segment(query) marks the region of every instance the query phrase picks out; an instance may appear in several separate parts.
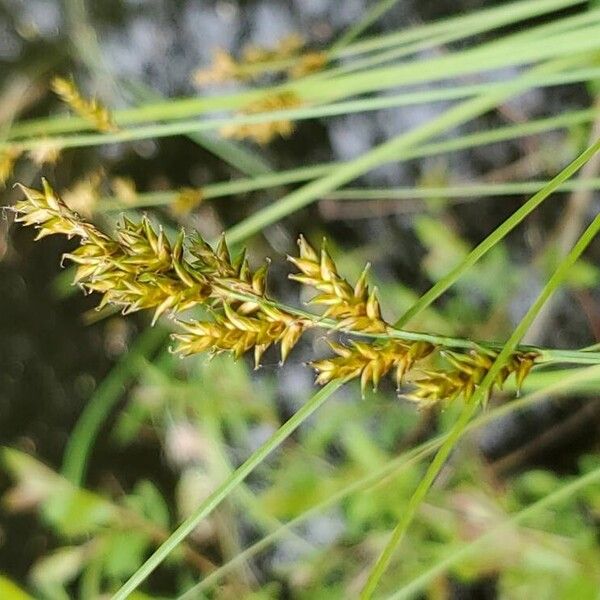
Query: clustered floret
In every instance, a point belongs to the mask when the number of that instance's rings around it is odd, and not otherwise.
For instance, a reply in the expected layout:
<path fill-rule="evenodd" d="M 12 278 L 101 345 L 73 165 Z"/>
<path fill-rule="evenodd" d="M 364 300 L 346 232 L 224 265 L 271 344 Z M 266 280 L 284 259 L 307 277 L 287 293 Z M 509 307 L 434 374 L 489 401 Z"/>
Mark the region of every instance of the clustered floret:
<path fill-rule="evenodd" d="M 154 311 L 153 323 L 163 314 L 174 316 L 183 332 L 174 334 L 175 351 L 181 354 L 230 352 L 236 359 L 253 350 L 256 367 L 270 346 L 279 345 L 282 363 L 307 329 L 323 326 L 326 318 L 338 330 L 354 336 L 377 335 L 384 338 L 370 341 L 352 339 L 348 344 L 330 342 L 334 356 L 310 363 L 317 373 L 316 383 L 325 384 L 331 381 L 359 379 L 363 393 L 370 383 L 376 388 L 383 377 L 392 373 L 399 387 L 419 363 L 437 354 L 451 365 L 451 370 L 418 368 L 419 375 L 409 378 L 414 390 L 407 397 L 424 407 L 440 401 L 470 400 L 490 369 L 497 355 L 494 351 L 481 349 L 458 353 L 425 341 L 396 339 L 392 326 L 384 320 L 376 291 L 368 286 L 368 264 L 354 286 L 342 277 L 324 242 L 319 253 L 301 236 L 299 240 L 299 256 L 287 258 L 300 271 L 289 278 L 318 291 L 308 304 L 326 307 L 322 316 L 286 308 L 267 296 L 267 263 L 252 272 L 244 250 L 233 258 L 224 237 L 213 247 L 198 235 L 188 235 L 182 230 L 173 243 L 144 216 L 138 224 L 123 217 L 113 237 L 102 232 L 67 206 L 44 179 L 42 191 L 21 186 L 26 198 L 15 204 L 16 221 L 38 228 L 38 239 L 55 233 L 80 238 L 80 247 L 64 256 L 77 265 L 74 281 L 86 291 L 101 293 L 100 308 L 108 304 L 118 305 L 125 314 L 147 308 Z M 519 388 L 533 366 L 538 354 L 533 351 L 516 351 L 503 367 L 491 386 L 499 388 L 513 372 Z M 180 313 L 196 307 L 203 308 L 205 320 L 180 318 Z"/>

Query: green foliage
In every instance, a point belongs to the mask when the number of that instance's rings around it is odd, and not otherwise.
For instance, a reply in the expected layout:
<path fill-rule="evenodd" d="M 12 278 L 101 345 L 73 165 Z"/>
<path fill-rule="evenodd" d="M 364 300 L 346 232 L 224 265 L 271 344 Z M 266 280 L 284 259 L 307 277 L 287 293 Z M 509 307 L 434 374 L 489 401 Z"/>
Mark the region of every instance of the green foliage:
<path fill-rule="evenodd" d="M 538 401 L 576 393 L 593 398 L 600 392 L 597 352 L 544 349 L 545 368 L 531 373 L 522 399 L 474 416 L 526 330 L 551 294 L 562 285 L 567 293 L 595 290 L 600 274 L 592 259 L 576 260 L 597 233 L 597 219 L 567 257 L 550 242 L 526 265 L 516 260 L 506 237 L 553 193 L 586 193 L 599 189 L 600 180 L 592 175 L 572 177 L 598 151 L 597 143 L 573 160 L 588 143 L 598 114 L 591 106 L 534 120 L 438 139 L 531 89 L 584 83 L 595 93 L 600 75 L 598 9 L 574 0 L 524 1 L 370 38 L 358 39 L 394 2 L 382 0 L 326 51 L 326 69 L 280 85 L 254 86 L 230 93 L 164 100 L 133 83 L 142 105 L 108 112 L 73 89 L 71 104 L 98 110 L 121 130 L 89 133 L 90 122 L 61 115 L 15 123 L 0 142 L 2 180 L 24 150 L 40 150 L 53 143 L 67 149 L 185 134 L 246 176 L 210 183 L 198 191 L 203 201 L 275 188 L 278 195 L 238 220 L 226 218 L 228 239 L 234 246 L 264 231 L 277 252 L 287 244 L 284 228 L 266 229 L 323 198 L 341 208 L 348 199 L 362 205 L 366 214 L 377 202 L 393 201 L 400 214 L 413 202 L 409 233 L 419 242 L 421 254 L 400 257 L 434 286 L 422 296 L 403 275 L 389 272 L 387 239 L 352 249 L 331 243 L 328 249 L 349 281 L 358 281 L 364 263 L 373 257 L 379 295 L 390 314 L 402 314 L 396 334 L 470 351 L 478 339 L 509 339 L 487 351 L 492 358 L 468 403 L 418 413 L 386 384 L 363 400 L 355 387 L 332 383 L 298 406 L 311 384 L 293 371 L 289 383 L 270 357 L 256 374 L 244 363 L 223 355 L 176 360 L 164 348 L 165 330 L 146 331 L 95 391 L 69 441 L 61 475 L 20 450 L 2 449 L 2 466 L 14 484 L 3 497 L 5 510 L 33 512 L 50 533 L 47 551 L 31 566 L 27 584 L 33 596 L 0 575 L 0 598 L 9 600 L 113 597 L 150 598 L 136 588 L 154 589 L 155 579 L 144 582 L 155 569 L 182 598 L 277 598 L 344 599 L 380 593 L 387 598 L 440 597 L 449 579 L 466 583 L 492 577 L 502 598 L 595 599 L 600 588 L 600 550 L 596 530 L 600 518 L 599 455 L 582 457 L 579 471 L 561 475 L 545 469 L 526 469 L 500 480 L 472 441 L 456 445 L 465 432 Z M 442 101 L 450 103 L 433 118 L 344 163 L 326 162 L 279 171 L 272 170 L 266 153 L 207 133 L 224 125 L 247 128 L 355 113 Z M 423 173 L 418 186 L 387 189 L 340 188 L 379 166 L 547 134 L 562 129 L 560 137 L 540 139 L 544 165 L 536 180 L 455 184 L 450 167 Z M 115 420 L 107 436 L 125 462 L 132 447 L 147 444 L 162 451 L 156 482 L 142 477 L 127 486 L 111 479 L 85 488 L 87 463 L 98 435 L 112 414 Z M 478 244 L 461 229 L 460 211 L 467 200 L 482 214 L 501 197 L 535 194 Z M 110 226 L 116 210 L 174 206 L 180 189 L 134 193 L 127 203 L 117 192 L 97 193 L 90 212 Z M 549 282 L 518 327 L 510 320 L 510 304 L 532 273 Z M 167 238 L 176 219 L 192 230 L 201 219 L 156 212 Z M 287 91 L 302 101 L 299 106 L 264 105 Z M 507 69 L 506 79 L 493 83 L 484 78 L 491 68 Z M 193 318 L 213 314 L 215 305 L 193 308 Z M 559 362 L 596 365 L 590 368 L 552 369 Z M 79 49 L 93 75 L 99 63 Z M 303 343 L 322 350 L 321 340 L 310 338 Z M 263 102 L 260 113 L 247 110 L 256 101 Z M 253 242 L 252 250 L 261 255 L 265 245 Z M 512 396 L 516 384 L 508 380 L 505 391 Z M 281 185 L 302 185 L 279 193 Z M 569 6 L 574 12 L 551 14 Z M 432 305 L 446 291 L 443 303 Z"/>
<path fill-rule="evenodd" d="M 28 594 L 12 581 L 4 576 L 0 575 L 0 597 L 4 598 L 7 600 L 32 600 L 33 597 Z"/>

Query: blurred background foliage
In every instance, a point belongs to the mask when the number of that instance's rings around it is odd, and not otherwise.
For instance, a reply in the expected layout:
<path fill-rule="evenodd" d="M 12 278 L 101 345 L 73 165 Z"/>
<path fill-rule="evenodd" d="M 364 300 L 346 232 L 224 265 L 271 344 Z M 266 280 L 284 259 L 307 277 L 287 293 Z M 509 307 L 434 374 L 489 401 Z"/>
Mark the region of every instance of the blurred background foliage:
<path fill-rule="evenodd" d="M 381 89 L 346 94 L 370 101 L 367 110 L 298 120 L 292 135 L 263 144 L 229 139 L 212 131 L 64 149 L 56 162 L 19 160 L 7 181 L 37 182 L 43 174 L 81 211 L 109 228 L 122 209 L 132 213 L 145 209 L 170 232 L 182 225 L 213 240 L 223 229 L 248 246 L 253 260 L 273 256 L 270 286 L 287 303 L 307 300 L 287 278 L 283 255 L 292 252 L 299 231 L 314 241 L 325 235 L 342 272 L 353 280 L 370 260 L 383 304 L 393 320 L 587 145 L 599 136 L 596 112 L 599 47 L 570 52 L 572 38 L 556 38 L 555 58 L 588 70 L 566 85 L 535 85 L 452 128 L 441 127 L 404 156 L 395 154 L 350 178 L 352 188 L 319 195 L 308 205 L 270 219 L 268 210 L 304 181 L 324 175 L 332 162 L 353 161 L 396 136 L 444 118 L 455 105 L 426 96 L 471 85 L 490 86 L 516 80 L 530 64 L 548 64 L 534 53 L 520 62 L 494 63 L 507 49 L 502 36 L 527 34 L 554 23 L 585 40 L 599 33 L 596 3 L 532 1 L 551 10 L 487 30 L 451 28 L 422 35 L 404 56 L 381 64 L 447 64 L 448 74 L 381 83 Z M 0 516 L 0 599 L 108 598 L 203 500 L 313 393 L 312 375 L 302 362 L 327 351 L 322 336 L 304 339 L 283 368 L 271 353 L 257 372 L 248 361 L 198 356 L 181 361 L 168 353 L 168 332 L 162 324 L 149 330 L 147 317 L 91 312 L 94 300 L 76 295 L 57 265 L 73 243 L 53 238 L 34 245 L 31 232 L 11 227 L 9 218 L 0 221 L 0 428 L 3 501 Z M 436 439 L 454 421 L 459 407 L 419 412 L 386 384 L 363 400 L 356 385 L 345 386 L 235 490 L 131 598 L 357 598 L 371 566 L 421 478 Z M 518 402 L 504 403 L 515 393 L 499 394 L 469 437 L 461 443 L 439 477 L 381 587 L 382 597 L 596 599 L 600 588 L 600 488 L 575 488 L 556 505 L 542 502 L 599 467 L 600 371 L 592 367 L 571 372 L 534 372 Z M 274 48 L 293 33 L 301 34 L 311 52 L 331 52 L 356 38 L 375 40 L 374 56 L 390 50 L 381 43 L 391 33 L 501 5 L 473 0 L 454 2 L 334 2 L 329 0 L 163 1 L 0 0 L 0 136 L 9 142 L 20 121 L 52 116 L 33 138 L 38 146 L 63 122 L 67 110 L 49 89 L 53 76 L 73 74 L 84 91 L 118 111 L 164 97 L 234 97 L 245 88 L 280 81 L 268 74 L 258 81 L 198 87 L 193 74 L 209 66 L 218 47 L 237 57 L 247 45 Z M 590 161 L 577 179 L 541 207 L 461 278 L 450 293 L 410 324 L 420 330 L 479 339 L 505 340 L 589 216 L 597 213 L 598 161 Z M 528 342 L 563 348 L 585 347 L 600 340 L 598 242 L 571 271 L 567 285 L 533 326 Z M 308 76 L 296 82 L 298 93 L 315 94 L 317 109 L 337 99 Z M 424 101 L 376 109 L 392 93 L 424 93 Z M 209 200 L 210 185 L 241 181 L 241 192 Z M 500 40 L 499 45 L 469 61 L 468 49 Z M 260 210 L 268 222 L 231 230 Z M 11 205 L 20 192 L 6 186 L 1 204 Z M 539 509 L 517 523 L 510 519 L 540 501 Z M 288 174 L 276 185 L 262 185 L 271 172 Z M 181 190 L 205 190 L 186 205 Z M 287 171 L 314 167 L 315 175 L 289 175 Z M 353 63 L 331 54 L 337 68 Z"/>

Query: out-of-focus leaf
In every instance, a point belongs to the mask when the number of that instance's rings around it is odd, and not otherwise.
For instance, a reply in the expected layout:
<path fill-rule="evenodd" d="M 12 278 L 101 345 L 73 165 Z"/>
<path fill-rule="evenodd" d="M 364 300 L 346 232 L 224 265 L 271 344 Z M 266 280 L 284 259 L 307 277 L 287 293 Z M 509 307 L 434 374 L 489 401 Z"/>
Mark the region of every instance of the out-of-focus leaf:
<path fill-rule="evenodd" d="M 168 506 L 161 493 L 152 482 L 145 480 L 136 484 L 132 494 L 127 497 L 125 501 L 127 505 L 134 509 L 137 513 L 146 517 L 153 523 L 168 530 L 170 523 L 170 516 Z"/>
<path fill-rule="evenodd" d="M 267 512 L 280 518 L 293 518 L 314 504 L 319 502 L 332 493 L 336 486 L 335 481 L 325 475 L 318 463 L 299 459 L 292 453 L 287 456 L 275 475 L 275 481 L 262 497 L 263 506 Z"/>
<path fill-rule="evenodd" d="M 16 480 L 17 484 L 5 494 L 3 500 L 8 509 L 18 511 L 31 509 L 48 498 L 51 493 L 57 489 L 57 477 L 54 472 L 32 457 L 22 452 L 8 448 L 3 448 L 0 454 L 0 459 L 5 470 Z"/>
<path fill-rule="evenodd" d="M 124 446 L 133 442 L 136 438 L 141 428 L 149 419 L 152 413 L 149 407 L 141 400 L 142 388 L 138 388 L 134 394 L 131 400 L 119 416 L 115 426 L 112 432 L 113 439 L 119 444 Z"/>
<path fill-rule="evenodd" d="M 589 289 L 597 286 L 600 281 L 600 270 L 594 265 L 584 260 L 580 260 L 571 267 L 565 281 L 566 285 L 575 289 Z"/>
<path fill-rule="evenodd" d="M 30 509 L 39 505 L 42 516 L 64 536 L 71 537 L 93 532 L 116 516 L 116 507 L 99 496 L 91 492 L 73 487 L 68 481 L 32 457 L 13 449 L 4 449 L 1 454 L 2 462 L 17 483 L 4 497 L 5 505 L 14 510 Z"/>
<path fill-rule="evenodd" d="M 49 523 L 64 535 L 68 537 L 73 537 L 91 533 L 108 524 L 116 515 L 116 507 L 109 502 L 88 491 L 61 486 L 62 489 L 57 489 L 42 506 L 42 514 Z"/>
<path fill-rule="evenodd" d="M 183 471 L 177 486 L 176 493 L 176 497 L 179 516 L 183 518 L 187 517 L 194 509 L 197 506 L 206 499 L 215 488 L 215 484 L 207 474 L 200 468 L 195 468 L 191 467 Z"/>
<path fill-rule="evenodd" d="M 597 286 L 600 281 L 600 269 L 592 263 L 584 259 L 580 259 L 570 268 L 565 280 L 565 285 L 572 289 L 589 289 Z M 543 256 L 543 267 L 546 273 L 551 273 L 556 267 L 561 258 L 557 247 L 553 246 L 547 249 Z"/>
<path fill-rule="evenodd" d="M 412 491 L 422 475 L 421 469 L 416 464 L 414 467 L 403 470 L 401 474 L 391 477 L 384 483 L 354 495 L 345 502 L 345 512 L 348 519 L 349 535 L 359 537 L 370 529 L 378 529 L 387 530 L 399 517 Z"/>
<path fill-rule="evenodd" d="M 3 575 L 0 575 L 0 598 L 3 600 L 33 600 L 35 599 L 12 581 Z"/>
<path fill-rule="evenodd" d="M 147 535 L 137 532 L 122 532 L 116 531 L 105 537 L 103 543 L 104 565 L 104 572 L 109 578 L 120 579 L 124 579 L 130 576 L 143 562 L 144 556 L 150 541 Z"/>
<path fill-rule="evenodd" d="M 550 472 L 541 470 L 531 470 L 520 476 L 516 481 L 513 489 L 519 500 L 522 505 L 534 502 L 554 491 L 560 486 L 560 480 Z"/>
<path fill-rule="evenodd" d="M 448 224 L 427 215 L 420 215 L 414 219 L 415 232 L 422 244 L 428 249 L 428 253 L 423 262 L 423 266 L 428 275 L 433 281 L 437 281 L 463 260 L 470 250 L 469 245 L 454 232 L 450 230 Z"/>
<path fill-rule="evenodd" d="M 583 491 L 583 495 L 589 505 L 589 509 L 594 515 L 596 519 L 600 519 L 600 486 L 590 486 Z M 600 454 L 588 455 L 582 457 L 579 461 L 580 469 L 582 473 L 589 473 L 600 466 Z"/>
<path fill-rule="evenodd" d="M 73 581 L 81 571 L 90 552 L 90 546 L 70 546 L 60 548 L 47 555 L 38 561 L 34 566 L 31 572 L 31 578 L 37 588 L 48 591 L 59 589 Z"/>
<path fill-rule="evenodd" d="M 595 580 L 584 573 L 579 573 L 569 580 L 561 591 L 560 600 L 597 600 L 598 596 L 598 579 Z"/>

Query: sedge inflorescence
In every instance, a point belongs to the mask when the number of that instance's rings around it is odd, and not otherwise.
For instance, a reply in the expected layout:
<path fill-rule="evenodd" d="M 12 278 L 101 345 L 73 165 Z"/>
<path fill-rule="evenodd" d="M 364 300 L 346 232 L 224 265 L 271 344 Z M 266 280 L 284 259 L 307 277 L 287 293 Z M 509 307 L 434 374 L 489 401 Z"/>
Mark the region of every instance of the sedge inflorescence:
<path fill-rule="evenodd" d="M 269 121 L 253 123 L 231 123 L 221 128 L 220 132 L 224 137 L 242 140 L 249 139 L 261 145 L 266 145 L 277 137 L 288 137 L 295 131 L 295 125 L 290 119 L 275 119 Z M 297 108 L 303 104 L 297 94 L 291 91 L 285 91 L 266 96 L 247 105 L 239 114 L 248 115 Z"/>
<path fill-rule="evenodd" d="M 197 70 L 194 75 L 194 82 L 200 86 L 236 81 L 245 82 L 256 80 L 266 75 L 279 76 L 289 79 L 296 79 L 321 70 L 328 65 L 327 53 L 307 50 L 305 40 L 297 34 L 292 34 L 281 39 L 275 47 L 267 48 L 255 45 L 248 45 L 242 49 L 241 58 L 237 60 L 224 50 L 218 49 L 214 55 L 213 63 L 209 68 Z M 263 122 L 231 123 L 221 128 L 220 133 L 225 137 L 240 140 L 247 139 L 262 145 L 266 145 L 278 137 L 288 137 L 295 131 L 295 124 L 289 119 L 281 118 Z M 244 106 L 238 111 L 238 115 L 250 115 L 296 108 L 302 106 L 303 102 L 297 93 L 288 89 L 275 89 L 263 97 L 253 101 Z"/>
<path fill-rule="evenodd" d="M 103 105 L 95 98 L 89 99 L 84 97 L 79 90 L 73 79 L 62 78 L 57 76 L 52 81 L 52 88 L 56 95 L 77 114 L 88 121 L 98 130 L 104 132 L 116 131 L 117 127 L 108 108 Z"/>
<path fill-rule="evenodd" d="M 241 52 L 241 57 L 237 60 L 230 54 L 222 49 L 217 49 L 214 54 L 212 66 L 197 70 L 194 74 L 193 79 L 197 85 L 202 86 L 237 81 L 249 81 L 254 80 L 266 74 L 284 73 L 291 78 L 297 78 L 323 69 L 328 63 L 327 54 L 323 52 L 307 50 L 305 40 L 297 34 L 291 34 L 281 39 L 272 49 L 255 45 L 246 45 Z"/>
<path fill-rule="evenodd" d="M 444 350 L 440 352 L 453 368 L 449 370 L 425 370 L 422 376 L 414 381 L 416 389 L 407 397 L 421 405 L 437 403 L 441 397 L 449 402 L 461 397 L 469 401 L 491 368 L 494 361 L 497 357 L 497 353 L 491 350 L 481 351 L 472 350 L 467 353 L 458 353 Z M 520 351 L 513 354 L 494 379 L 487 393 L 488 399 L 495 387 L 501 389 L 505 381 L 510 375 L 515 374 L 517 389 L 521 387 L 525 379 L 533 367 L 538 354 L 533 351 Z"/>
<path fill-rule="evenodd" d="M 188 236 L 182 231 L 172 244 L 161 229 L 157 230 L 146 216 L 138 224 L 123 218 L 113 237 L 103 233 L 68 207 L 45 181 L 41 191 L 23 187 L 26 198 L 15 205 L 16 221 L 39 228 L 38 238 L 53 234 L 80 237 L 81 244 L 75 251 L 64 256 L 77 265 L 75 281 L 87 291 L 101 293 L 100 308 L 110 303 L 121 307 L 124 313 L 145 309 L 153 309 L 155 322 L 163 313 L 177 314 L 201 305 L 212 318 L 207 322 L 191 321 L 180 324 L 187 333 L 176 335 L 177 351 L 186 354 L 205 351 L 216 352 L 231 351 L 237 356 L 254 348 L 257 364 L 265 350 L 273 344 L 279 344 L 283 361 L 296 343 L 306 325 L 304 320 L 265 303 L 267 264 L 252 272 L 244 252 L 233 259 L 223 237 L 214 249 L 198 235 Z"/>
<path fill-rule="evenodd" d="M 323 314 L 318 315 L 286 307 L 270 298 L 267 293 L 268 262 L 255 270 L 251 269 L 244 250 L 233 258 L 224 237 L 213 247 L 198 235 L 187 235 L 183 230 L 172 243 L 160 228 L 155 228 L 146 216 L 138 223 L 123 218 L 113 236 L 102 232 L 66 205 L 44 180 L 42 191 L 21 186 L 26 197 L 14 206 L 16 221 L 39 228 L 38 239 L 55 233 L 80 238 L 79 248 L 64 256 L 77 265 L 75 280 L 85 291 L 102 294 L 99 307 L 114 303 L 127 313 L 143 309 L 154 310 L 153 321 L 165 313 L 174 316 L 181 331 L 173 335 L 175 351 L 183 355 L 228 352 L 237 358 L 252 350 L 257 367 L 266 350 L 273 346 L 279 346 L 282 363 L 307 329 L 326 327 L 356 337 L 379 336 L 376 340 L 354 339 L 346 343 L 329 342 L 335 356 L 310 362 L 317 373 L 316 383 L 325 384 L 331 381 L 359 379 L 363 393 L 368 385 L 377 386 L 383 377 L 392 373 L 399 387 L 406 379 L 414 387 L 408 398 L 423 406 L 441 401 L 470 400 L 492 366 L 497 354 L 488 348 L 457 353 L 427 341 L 400 339 L 394 335 L 401 333 L 384 320 L 376 290 L 368 286 L 368 265 L 353 285 L 342 276 L 324 244 L 319 252 L 301 236 L 299 240 L 299 256 L 287 257 L 299 271 L 289 278 L 317 291 L 308 304 L 325 307 Z M 491 385 L 498 388 L 514 373 L 519 387 L 533 366 L 538 354 L 528 351 L 515 351 Z M 202 308 L 204 319 L 182 319 L 180 313 L 192 308 Z M 435 357 L 444 359 L 451 369 L 425 368 L 419 363 L 432 362 Z"/>

